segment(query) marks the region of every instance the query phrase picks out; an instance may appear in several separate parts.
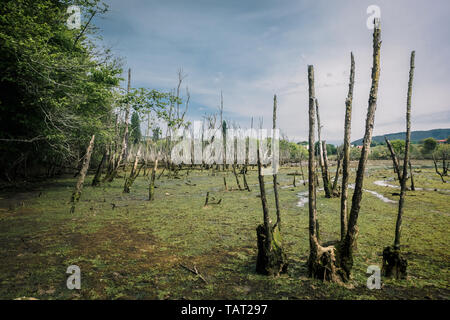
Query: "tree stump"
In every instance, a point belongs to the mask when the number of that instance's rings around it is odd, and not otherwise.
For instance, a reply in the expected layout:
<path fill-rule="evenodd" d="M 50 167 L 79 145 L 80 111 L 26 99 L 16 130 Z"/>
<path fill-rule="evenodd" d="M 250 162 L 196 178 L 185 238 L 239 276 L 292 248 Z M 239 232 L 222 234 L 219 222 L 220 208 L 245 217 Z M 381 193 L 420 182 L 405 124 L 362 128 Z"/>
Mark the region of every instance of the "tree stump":
<path fill-rule="evenodd" d="M 406 279 L 407 273 L 407 259 L 401 255 L 400 249 L 396 249 L 392 246 L 387 246 L 383 251 L 382 275 L 386 277 L 398 279 Z"/>
<path fill-rule="evenodd" d="M 258 253 L 256 267 L 256 272 L 260 274 L 277 276 L 282 273 L 286 273 L 288 265 L 286 255 L 283 250 L 282 245 L 282 239 L 278 227 L 271 231 L 271 240 L 266 239 L 266 232 L 264 224 L 260 224 L 256 229 L 257 233 Z"/>
<path fill-rule="evenodd" d="M 342 284 L 348 280 L 348 276 L 340 265 L 339 252 L 340 248 L 340 244 L 337 242 L 330 242 L 330 245 L 326 246 L 322 246 L 314 239 L 314 250 L 311 250 L 310 253 L 307 264 L 308 264 L 308 269 L 309 277 L 325 281 L 333 282 Z"/>

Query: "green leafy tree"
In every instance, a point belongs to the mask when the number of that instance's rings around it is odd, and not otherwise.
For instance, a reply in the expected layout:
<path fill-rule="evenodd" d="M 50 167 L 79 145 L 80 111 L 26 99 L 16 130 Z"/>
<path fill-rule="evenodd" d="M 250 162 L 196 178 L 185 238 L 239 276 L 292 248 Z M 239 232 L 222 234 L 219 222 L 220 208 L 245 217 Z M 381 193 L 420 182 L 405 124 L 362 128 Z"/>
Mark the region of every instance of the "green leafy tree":
<path fill-rule="evenodd" d="M 70 30 L 65 24 L 68 17 L 66 10 L 71 2 L 46 0 L 39 1 L 25 0 L 5 0 L 0 2 L 0 85 L 2 89 L 0 95 L 0 160 L 1 176 L 10 180 L 17 174 L 20 168 L 30 168 L 34 166 L 61 166 L 79 160 L 84 152 L 92 134 L 96 134 L 96 145 L 105 143 L 111 137 L 110 122 L 112 114 L 114 90 L 119 82 L 120 66 L 108 50 L 101 50 L 94 43 L 95 28 L 84 19 L 81 28 Z M 76 2 L 86 18 L 104 13 L 107 9 L 98 0 Z"/>
<path fill-rule="evenodd" d="M 350 149 L 350 160 L 355 161 L 353 160 L 358 160 L 360 158 L 361 154 L 361 149 L 360 149 L 357 147 L 353 147 L 351 148 Z"/>
<path fill-rule="evenodd" d="M 391 141 L 392 146 L 396 154 L 397 155 L 399 156 L 404 154 L 405 148 L 405 141 L 403 140 L 395 140 Z"/>
<path fill-rule="evenodd" d="M 433 152 L 436 148 L 437 147 L 437 143 L 436 139 L 429 137 L 431 138 L 428 138 L 423 141 L 422 152 L 425 154 L 429 154 Z"/>
<path fill-rule="evenodd" d="M 131 119 L 131 124 L 130 122 L 131 128 L 131 133 L 132 143 L 135 144 L 139 143 L 141 140 L 142 134 L 141 136 L 140 122 L 139 115 L 137 112 L 133 112 Z"/>
<path fill-rule="evenodd" d="M 332 144 L 327 144 L 326 146 L 327 150 L 327 154 L 330 155 L 335 155 L 337 152 L 337 148 Z"/>
<path fill-rule="evenodd" d="M 151 115 L 156 119 L 169 119 L 167 106 L 180 101 L 171 94 L 142 88 L 130 90 L 129 94 L 119 87 L 122 70 L 121 65 L 109 49 L 102 49 L 99 44 L 98 31 L 92 23 L 92 17 L 101 15 L 107 11 L 107 7 L 97 0 L 64 1 L 44 0 L 2 0 L 0 6 L 0 100 L 0 178 L 12 180 L 25 168 L 42 167 L 64 167 L 77 165 L 84 154 L 92 135 L 96 135 L 92 158 L 94 162 L 100 159 L 105 152 L 107 146 L 121 144 L 116 137 L 121 131 L 115 132 L 115 122 L 116 114 L 127 106 L 133 106 L 134 111 L 142 115 Z M 66 24 L 69 14 L 65 12 L 70 4 L 78 4 L 83 15 L 81 28 L 70 30 Z"/>

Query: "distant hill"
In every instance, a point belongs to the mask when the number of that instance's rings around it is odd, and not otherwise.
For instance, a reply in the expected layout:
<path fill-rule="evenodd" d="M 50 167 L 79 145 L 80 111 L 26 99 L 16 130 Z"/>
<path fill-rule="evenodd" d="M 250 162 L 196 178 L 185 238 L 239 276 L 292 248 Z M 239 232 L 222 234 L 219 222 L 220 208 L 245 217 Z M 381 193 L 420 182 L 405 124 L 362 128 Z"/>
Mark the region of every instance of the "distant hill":
<path fill-rule="evenodd" d="M 450 128 L 445 129 L 436 129 L 425 131 L 411 131 L 411 142 L 418 142 L 424 139 L 431 137 L 437 140 L 447 139 L 450 135 Z M 372 140 L 378 142 L 384 142 L 385 135 L 389 140 L 403 139 L 404 141 L 406 132 L 399 132 L 397 133 L 393 133 L 384 135 L 374 136 Z M 352 142 L 352 144 L 357 145 L 362 145 L 363 139 L 359 139 Z"/>

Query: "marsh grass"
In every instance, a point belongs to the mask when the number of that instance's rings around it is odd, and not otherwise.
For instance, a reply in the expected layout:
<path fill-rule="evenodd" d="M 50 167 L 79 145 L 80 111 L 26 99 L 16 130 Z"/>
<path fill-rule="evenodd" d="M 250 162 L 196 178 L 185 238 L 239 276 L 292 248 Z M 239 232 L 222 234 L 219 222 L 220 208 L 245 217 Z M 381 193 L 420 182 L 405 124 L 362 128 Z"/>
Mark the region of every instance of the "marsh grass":
<path fill-rule="evenodd" d="M 279 189 L 283 228 L 282 232 L 289 261 L 288 273 L 277 278 L 258 275 L 255 270 L 257 248 L 256 227 L 262 220 L 261 204 L 256 186 L 250 191 L 223 191 L 223 172 L 210 176 L 208 172 L 192 171 L 187 178 L 182 170 L 179 180 L 163 177 L 156 182 L 155 201 L 148 202 L 148 179 L 141 176 L 137 178 L 129 194 L 123 193 L 123 178 L 94 188 L 86 183 L 75 214 L 69 214 L 69 199 L 75 181 L 72 177 L 53 180 L 22 193 L 1 193 L 0 201 L 0 299 L 11 299 L 24 296 L 42 299 L 403 299 L 446 299 L 450 297 L 449 250 L 450 240 L 448 232 L 450 224 L 449 193 L 434 191 L 407 192 L 405 214 L 403 219 L 402 250 L 408 258 L 408 278 L 402 281 L 382 279 L 382 290 L 366 289 L 366 270 L 369 265 L 381 265 L 381 250 L 393 242 L 397 204 L 383 202 L 369 193 L 364 192 L 359 223 L 360 228 L 351 289 L 307 278 L 306 262 L 308 255 L 308 207 L 296 207 L 298 200 L 296 194 L 307 189 L 303 184 Z M 339 198 L 327 199 L 321 190 L 317 200 L 321 242 L 333 241 L 339 238 Z M 375 191 L 393 200 L 397 200 L 396 189 L 374 185 L 374 181 L 395 177 L 388 163 L 372 161 L 363 188 Z M 428 163 L 415 166 L 415 187 L 450 189 L 450 184 L 443 184 Z M 66 289 L 67 267 L 74 264 L 81 268 L 81 290 Z M 292 177 L 287 175 L 298 168 L 282 168 L 278 179 L 281 186 L 292 185 Z M 203 208 L 205 196 L 209 190 L 211 196 L 222 199 L 221 204 Z M 276 220 L 272 188 L 267 188 L 271 217 Z M 180 263 L 190 267 L 195 265 L 206 281 L 181 267 Z M 248 185 L 257 185 L 256 171 L 249 171 Z M 231 172 L 226 174 L 229 187 L 236 189 Z M 86 181 L 90 182 L 93 176 L 88 175 Z M 354 171 L 349 181 L 354 181 Z"/>

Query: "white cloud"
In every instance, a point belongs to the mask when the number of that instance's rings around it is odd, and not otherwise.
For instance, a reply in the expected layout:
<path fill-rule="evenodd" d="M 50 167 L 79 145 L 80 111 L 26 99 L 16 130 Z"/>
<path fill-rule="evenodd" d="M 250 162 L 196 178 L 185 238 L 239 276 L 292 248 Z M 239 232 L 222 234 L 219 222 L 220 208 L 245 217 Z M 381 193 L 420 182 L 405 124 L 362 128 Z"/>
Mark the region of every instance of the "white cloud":
<path fill-rule="evenodd" d="M 134 31 L 131 35 L 106 34 L 106 40 L 119 42 L 119 49 L 133 69 L 133 83 L 154 88 L 173 88 L 176 84 L 176 71 L 181 65 L 189 75 L 186 82 L 191 92 L 191 106 L 201 113 L 207 110 L 217 110 L 220 100 L 220 91 L 223 91 L 226 116 L 235 120 L 264 117 L 266 127 L 271 125 L 273 94 L 278 94 L 279 127 L 292 138 L 305 139 L 307 132 L 307 64 L 314 64 L 316 76 L 316 94 L 320 104 L 324 138 L 333 141 L 341 140 L 343 135 L 344 103 L 347 95 L 350 57 L 350 51 L 354 51 L 356 63 L 356 76 L 353 109 L 352 140 L 362 137 L 367 109 L 372 61 L 372 34 L 366 27 L 366 7 L 376 3 L 381 9 L 382 30 L 381 73 L 374 134 L 403 131 L 410 51 L 416 49 L 416 65 L 412 106 L 413 131 L 450 126 L 448 113 L 450 97 L 450 65 L 449 24 L 450 3 L 446 1 L 434 1 L 432 5 L 424 1 L 365 1 L 325 1 L 283 1 L 281 5 L 272 1 L 260 1 L 258 7 L 242 2 L 209 1 L 196 3 L 178 2 L 135 2 L 134 6 L 115 1 L 110 4 L 114 14 L 120 15 L 120 21 L 128 24 L 125 29 Z"/>

